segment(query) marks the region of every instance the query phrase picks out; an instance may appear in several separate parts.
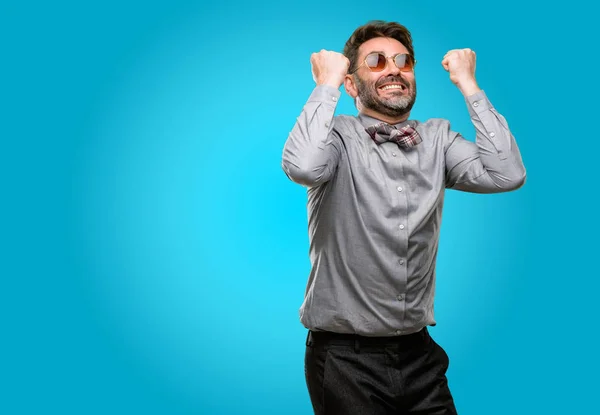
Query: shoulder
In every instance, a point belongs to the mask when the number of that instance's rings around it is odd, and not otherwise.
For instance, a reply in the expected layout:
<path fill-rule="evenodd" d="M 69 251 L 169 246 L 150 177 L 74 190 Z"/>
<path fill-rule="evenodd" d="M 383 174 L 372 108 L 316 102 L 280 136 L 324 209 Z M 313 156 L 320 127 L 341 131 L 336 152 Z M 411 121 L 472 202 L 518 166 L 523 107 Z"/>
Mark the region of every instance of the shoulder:
<path fill-rule="evenodd" d="M 334 121 L 333 130 L 344 140 L 352 140 L 359 139 L 362 135 L 366 135 L 365 129 L 356 116 L 346 115 L 336 115 L 333 120 Z"/>
<path fill-rule="evenodd" d="M 446 119 L 440 118 L 430 118 L 424 122 L 416 121 L 417 129 L 421 130 L 427 133 L 437 133 L 446 130 L 450 130 L 450 121 Z"/>
<path fill-rule="evenodd" d="M 456 136 L 451 130 L 450 120 L 442 118 L 432 118 L 422 122 L 416 120 L 416 128 L 425 143 L 425 147 L 439 147 L 446 149 Z"/>
<path fill-rule="evenodd" d="M 449 120 L 442 118 L 431 118 L 423 122 L 417 121 L 417 131 L 424 135 L 428 137 L 441 139 L 445 140 L 452 134 L 451 129 L 451 124 Z"/>
<path fill-rule="evenodd" d="M 353 128 L 351 129 L 363 128 L 359 120 L 356 116 L 346 115 L 336 115 L 334 118 L 334 126 L 340 128 Z"/>

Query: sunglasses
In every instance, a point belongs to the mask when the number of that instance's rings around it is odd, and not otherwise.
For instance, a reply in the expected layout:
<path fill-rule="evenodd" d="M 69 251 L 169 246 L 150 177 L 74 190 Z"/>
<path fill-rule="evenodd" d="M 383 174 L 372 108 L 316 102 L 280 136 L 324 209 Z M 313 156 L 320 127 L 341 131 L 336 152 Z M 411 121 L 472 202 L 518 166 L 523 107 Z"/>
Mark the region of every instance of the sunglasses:
<path fill-rule="evenodd" d="M 412 71 L 416 62 L 409 54 L 401 53 L 388 57 L 381 52 L 372 52 L 366 56 L 364 60 L 352 73 L 355 73 L 362 65 L 366 65 L 372 72 L 379 72 L 384 70 L 387 66 L 388 59 L 392 58 L 394 63 L 399 70 L 409 72 L 407 71 Z"/>

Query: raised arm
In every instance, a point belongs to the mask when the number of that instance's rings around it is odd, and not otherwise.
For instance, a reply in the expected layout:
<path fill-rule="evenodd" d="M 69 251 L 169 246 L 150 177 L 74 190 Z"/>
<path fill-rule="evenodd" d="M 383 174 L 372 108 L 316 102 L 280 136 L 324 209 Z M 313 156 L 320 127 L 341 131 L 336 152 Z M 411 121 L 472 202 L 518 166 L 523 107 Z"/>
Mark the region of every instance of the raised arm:
<path fill-rule="evenodd" d="M 314 53 L 311 57 L 311 63 L 313 78 L 317 85 L 310 96 L 287 139 L 283 150 L 282 167 L 287 176 L 293 181 L 302 185 L 309 187 L 320 185 L 333 177 L 339 160 L 341 148 L 341 140 L 333 130 L 334 114 L 340 95 L 339 89 L 347 72 L 349 65 L 348 59 L 340 53 L 322 50 L 318 53 Z"/>
<path fill-rule="evenodd" d="M 460 134 L 449 131 L 449 143 L 446 149 L 446 187 L 459 190 L 478 193 L 497 193 L 515 190 L 525 183 L 526 173 L 518 147 L 504 117 L 496 111 L 487 97 L 475 82 L 475 53 L 469 49 L 448 51 L 441 64 L 450 74 L 450 78 L 465 97 L 471 118 L 476 131 L 476 139 L 474 143 L 463 138 Z"/>

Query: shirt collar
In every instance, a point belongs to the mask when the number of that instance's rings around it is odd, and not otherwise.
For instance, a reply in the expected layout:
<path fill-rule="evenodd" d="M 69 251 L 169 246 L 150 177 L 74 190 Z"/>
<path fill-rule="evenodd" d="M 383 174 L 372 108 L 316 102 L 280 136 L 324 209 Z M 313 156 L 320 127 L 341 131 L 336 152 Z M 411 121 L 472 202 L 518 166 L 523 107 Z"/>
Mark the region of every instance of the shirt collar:
<path fill-rule="evenodd" d="M 365 114 L 360 111 L 357 117 L 359 121 L 363 126 L 365 128 L 383 122 L 383 121 L 372 117 Z M 414 128 L 416 127 L 416 121 L 410 119 L 393 125 L 398 128 L 408 125 Z"/>

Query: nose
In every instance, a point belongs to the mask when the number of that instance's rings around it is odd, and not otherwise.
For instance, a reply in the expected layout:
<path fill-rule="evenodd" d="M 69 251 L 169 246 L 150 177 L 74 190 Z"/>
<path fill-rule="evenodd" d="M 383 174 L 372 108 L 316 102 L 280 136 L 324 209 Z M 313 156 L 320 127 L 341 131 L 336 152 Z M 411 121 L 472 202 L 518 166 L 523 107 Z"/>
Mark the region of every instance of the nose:
<path fill-rule="evenodd" d="M 387 57 L 387 61 L 385 71 L 386 75 L 401 76 L 401 72 L 399 68 L 396 66 L 393 55 L 392 57 Z"/>

